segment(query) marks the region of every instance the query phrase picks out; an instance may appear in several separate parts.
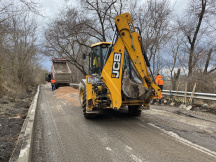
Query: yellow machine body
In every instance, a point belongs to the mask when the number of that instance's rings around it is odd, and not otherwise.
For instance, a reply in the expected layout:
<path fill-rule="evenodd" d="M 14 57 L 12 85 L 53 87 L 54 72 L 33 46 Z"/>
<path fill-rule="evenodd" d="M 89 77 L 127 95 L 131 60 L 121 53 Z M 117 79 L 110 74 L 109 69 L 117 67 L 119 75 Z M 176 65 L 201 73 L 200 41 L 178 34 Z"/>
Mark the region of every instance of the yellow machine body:
<path fill-rule="evenodd" d="M 90 75 L 86 76 L 86 112 L 91 113 L 92 111 L 96 112 L 98 107 L 97 105 L 100 105 L 100 108 L 107 109 L 105 108 L 110 108 L 118 110 L 121 106 L 126 105 L 142 105 L 147 106 L 148 104 L 145 100 L 135 99 L 129 101 L 127 97 L 123 98 L 122 93 L 122 82 L 124 53 L 125 49 L 126 49 L 130 59 L 138 74 L 141 79 L 143 87 L 145 88 L 146 92 L 150 92 L 147 98 L 151 100 L 154 96 L 158 96 L 161 92 L 160 88 L 155 84 L 151 80 L 145 60 L 144 61 L 141 45 L 141 37 L 136 31 L 133 24 L 132 19 L 128 12 L 120 15 L 115 18 L 115 22 L 119 36 L 116 42 L 113 47 L 111 52 L 102 70 L 100 77 L 101 81 L 105 83 L 106 91 L 103 90 L 103 86 L 96 86 L 97 94 L 93 86 L 94 78 Z M 98 93 L 106 95 L 107 99 L 110 103 L 108 105 L 103 103 L 103 101 L 98 98 Z M 92 45 L 92 47 L 98 46 L 104 44 L 111 44 L 108 42 L 101 42 L 96 44 Z"/>

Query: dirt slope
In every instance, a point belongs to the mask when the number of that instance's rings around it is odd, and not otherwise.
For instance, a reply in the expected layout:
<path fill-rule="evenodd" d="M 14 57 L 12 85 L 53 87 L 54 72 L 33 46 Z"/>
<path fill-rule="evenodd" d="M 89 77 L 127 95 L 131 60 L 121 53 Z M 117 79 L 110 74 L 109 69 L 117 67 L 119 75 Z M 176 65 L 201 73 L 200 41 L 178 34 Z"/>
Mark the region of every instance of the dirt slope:
<path fill-rule="evenodd" d="M 3 161 L 7 161 L 9 160 L 17 141 L 23 123 L 28 112 L 28 108 L 30 107 L 31 102 L 36 90 L 36 88 L 32 88 L 34 89 L 29 90 L 24 94 L 20 95 L 15 101 L 12 101 L 8 99 L 5 99 L 5 97 L 0 98 L 0 162 Z"/>

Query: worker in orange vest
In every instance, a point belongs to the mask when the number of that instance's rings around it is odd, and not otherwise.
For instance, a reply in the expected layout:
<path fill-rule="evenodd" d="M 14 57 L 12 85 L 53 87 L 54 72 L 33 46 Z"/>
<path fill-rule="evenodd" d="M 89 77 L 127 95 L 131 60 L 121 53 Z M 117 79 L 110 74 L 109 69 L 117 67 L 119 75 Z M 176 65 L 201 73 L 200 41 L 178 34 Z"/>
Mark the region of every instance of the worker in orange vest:
<path fill-rule="evenodd" d="M 56 89 L 55 84 L 56 81 L 52 78 L 51 81 L 52 91 L 54 91 Z"/>
<path fill-rule="evenodd" d="M 159 103 L 157 104 L 161 105 L 162 92 L 163 88 L 163 80 L 160 74 L 157 74 L 156 79 L 156 83 L 161 90 L 161 93 L 158 95 L 160 96 L 154 97 L 152 104 L 154 104 L 156 101 L 156 99 L 159 99 Z"/>

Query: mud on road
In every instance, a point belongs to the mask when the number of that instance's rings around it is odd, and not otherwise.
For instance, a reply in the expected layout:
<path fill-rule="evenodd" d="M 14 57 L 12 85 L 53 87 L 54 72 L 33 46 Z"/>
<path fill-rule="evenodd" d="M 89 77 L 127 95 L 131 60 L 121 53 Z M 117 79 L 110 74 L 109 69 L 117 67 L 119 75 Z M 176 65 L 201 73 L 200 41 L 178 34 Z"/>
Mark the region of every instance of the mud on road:
<path fill-rule="evenodd" d="M 36 88 L 30 88 L 32 89 L 26 91 L 26 93 L 21 95 L 14 100 L 11 100 L 3 96 L 0 99 L 0 161 L 8 161 L 16 145 L 17 140 L 22 127 L 24 121 L 26 117 L 33 98 L 36 91 Z"/>

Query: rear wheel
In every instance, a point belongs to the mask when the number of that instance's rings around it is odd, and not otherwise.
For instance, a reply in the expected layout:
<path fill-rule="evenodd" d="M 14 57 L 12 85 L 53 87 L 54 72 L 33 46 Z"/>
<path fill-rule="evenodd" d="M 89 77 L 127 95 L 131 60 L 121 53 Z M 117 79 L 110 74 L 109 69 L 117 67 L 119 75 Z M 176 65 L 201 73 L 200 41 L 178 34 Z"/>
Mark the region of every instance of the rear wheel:
<path fill-rule="evenodd" d="M 140 106 L 138 105 L 134 105 L 132 106 L 128 106 L 128 113 L 132 116 L 140 116 L 142 111 L 140 110 Z"/>

